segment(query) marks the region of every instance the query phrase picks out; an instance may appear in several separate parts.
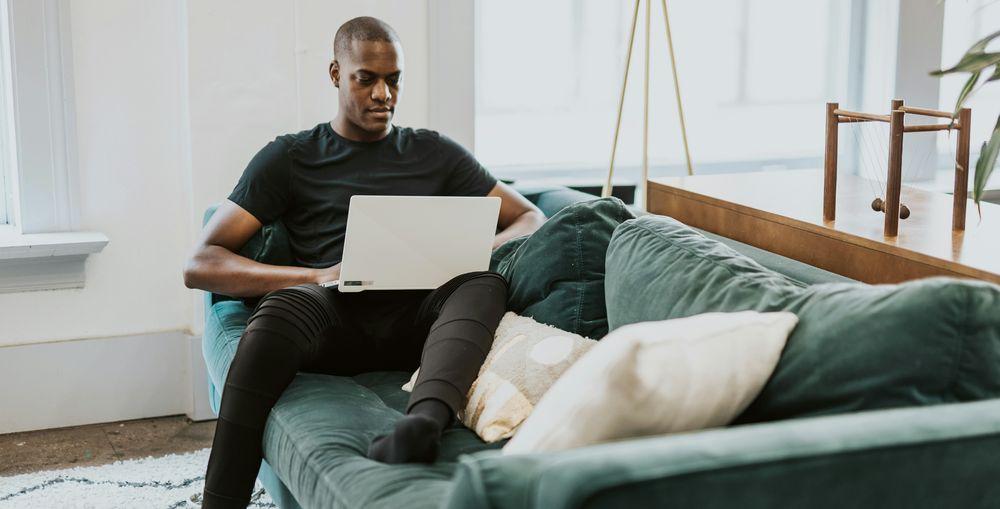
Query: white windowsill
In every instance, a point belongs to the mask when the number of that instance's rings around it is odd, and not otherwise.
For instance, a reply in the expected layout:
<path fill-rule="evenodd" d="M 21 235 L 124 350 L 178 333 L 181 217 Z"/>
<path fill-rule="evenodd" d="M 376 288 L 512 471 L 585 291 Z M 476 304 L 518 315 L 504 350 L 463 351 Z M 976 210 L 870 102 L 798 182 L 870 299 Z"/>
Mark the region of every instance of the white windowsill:
<path fill-rule="evenodd" d="M 97 232 L 67 232 L 20 234 L 0 228 L 0 293 L 77 288 L 83 288 L 85 274 L 84 267 L 87 256 L 101 252 L 110 240 L 104 234 Z"/>

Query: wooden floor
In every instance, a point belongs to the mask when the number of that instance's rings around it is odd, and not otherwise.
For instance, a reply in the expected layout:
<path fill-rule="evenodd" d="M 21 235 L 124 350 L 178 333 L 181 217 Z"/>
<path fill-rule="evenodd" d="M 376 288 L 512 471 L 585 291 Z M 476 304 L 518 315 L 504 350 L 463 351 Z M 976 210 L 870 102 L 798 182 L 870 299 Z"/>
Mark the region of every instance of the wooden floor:
<path fill-rule="evenodd" d="M 183 416 L 166 417 L 0 435 L 0 477 L 46 470 L 105 464 L 120 460 L 189 452 L 210 447 L 215 428 L 215 421 L 193 422 Z"/>

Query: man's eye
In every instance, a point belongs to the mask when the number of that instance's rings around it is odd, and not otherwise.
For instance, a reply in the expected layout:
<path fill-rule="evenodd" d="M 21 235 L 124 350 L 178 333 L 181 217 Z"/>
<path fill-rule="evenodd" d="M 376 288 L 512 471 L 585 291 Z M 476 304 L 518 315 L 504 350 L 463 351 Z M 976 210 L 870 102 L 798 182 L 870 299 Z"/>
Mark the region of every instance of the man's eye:
<path fill-rule="evenodd" d="M 371 82 L 371 78 L 367 77 L 359 77 L 358 80 L 360 83 L 367 84 Z"/>

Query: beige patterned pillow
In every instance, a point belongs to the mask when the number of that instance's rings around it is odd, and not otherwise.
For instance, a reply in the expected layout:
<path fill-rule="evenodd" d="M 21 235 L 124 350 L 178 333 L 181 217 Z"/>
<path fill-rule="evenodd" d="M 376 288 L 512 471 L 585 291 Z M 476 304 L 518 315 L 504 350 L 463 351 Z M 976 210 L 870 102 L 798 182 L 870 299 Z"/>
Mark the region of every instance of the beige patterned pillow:
<path fill-rule="evenodd" d="M 457 417 L 486 442 L 495 442 L 512 436 L 550 386 L 580 357 L 598 342 L 508 312 L 503 317 L 496 331 L 493 346 L 468 394 L 466 407 Z M 419 369 L 401 389 L 411 391 L 418 375 Z"/>

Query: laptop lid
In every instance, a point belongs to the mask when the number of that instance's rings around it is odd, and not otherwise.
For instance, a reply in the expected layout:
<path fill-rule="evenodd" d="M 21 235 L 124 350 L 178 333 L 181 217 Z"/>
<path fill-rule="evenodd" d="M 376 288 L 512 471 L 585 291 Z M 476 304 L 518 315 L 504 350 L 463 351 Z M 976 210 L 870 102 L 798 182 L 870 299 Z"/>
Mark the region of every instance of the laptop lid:
<path fill-rule="evenodd" d="M 339 286 L 341 292 L 402 289 L 434 289 L 456 276 L 467 272 L 487 270 L 498 220 L 501 201 L 500 197 L 466 197 L 355 195 L 350 200 Z"/>

